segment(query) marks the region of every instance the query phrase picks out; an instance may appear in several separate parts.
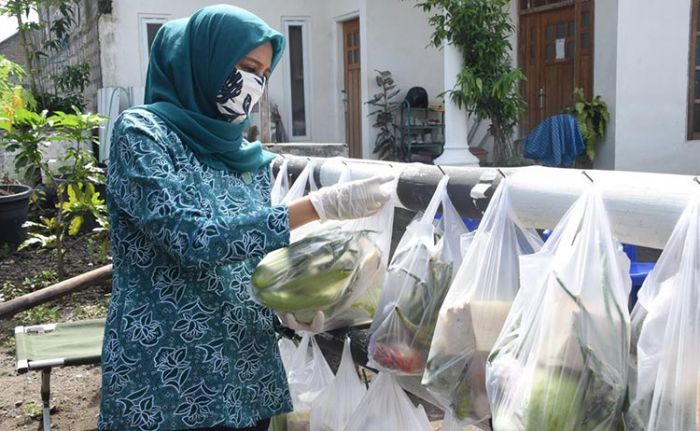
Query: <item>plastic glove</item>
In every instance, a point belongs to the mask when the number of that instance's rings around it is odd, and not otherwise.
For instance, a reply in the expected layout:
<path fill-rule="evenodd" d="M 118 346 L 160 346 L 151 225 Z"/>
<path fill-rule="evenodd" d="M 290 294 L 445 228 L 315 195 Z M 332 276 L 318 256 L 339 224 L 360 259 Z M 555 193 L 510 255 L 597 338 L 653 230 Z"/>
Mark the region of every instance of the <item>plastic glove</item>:
<path fill-rule="evenodd" d="M 318 311 L 314 316 L 310 325 L 304 324 L 297 321 L 293 314 L 290 313 L 280 314 L 278 316 L 283 325 L 287 327 L 296 331 L 305 331 L 315 333 L 321 333 L 325 322 L 325 315 L 322 311 Z"/>
<path fill-rule="evenodd" d="M 367 179 L 338 184 L 309 193 L 311 203 L 322 221 L 329 220 L 343 220 L 367 217 L 377 212 L 390 197 L 392 192 L 386 189 L 382 189 L 381 185 L 393 180 L 394 176 L 377 176 Z"/>

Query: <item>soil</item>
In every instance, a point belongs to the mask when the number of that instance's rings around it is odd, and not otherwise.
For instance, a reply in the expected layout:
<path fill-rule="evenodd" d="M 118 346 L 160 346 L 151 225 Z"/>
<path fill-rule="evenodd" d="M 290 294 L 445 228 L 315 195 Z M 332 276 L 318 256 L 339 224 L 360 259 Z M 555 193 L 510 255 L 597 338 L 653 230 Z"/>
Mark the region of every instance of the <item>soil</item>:
<path fill-rule="evenodd" d="M 21 430 L 41 430 L 41 384 L 40 373 L 34 371 L 19 376 L 16 371 L 15 355 L 14 326 L 105 317 L 109 294 L 109 285 L 101 285 L 37 307 L 7 319 L 0 320 L 0 399 L 0 431 Z M 96 430 L 96 420 L 98 412 L 101 381 L 99 365 L 52 369 L 51 377 L 52 429 L 73 431 Z M 0 295 L 5 300 L 40 288 L 58 281 L 51 253 L 32 250 L 19 252 L 0 258 Z M 91 255 L 88 236 L 69 240 L 65 265 L 67 277 L 74 276 L 106 263 L 104 259 Z"/>

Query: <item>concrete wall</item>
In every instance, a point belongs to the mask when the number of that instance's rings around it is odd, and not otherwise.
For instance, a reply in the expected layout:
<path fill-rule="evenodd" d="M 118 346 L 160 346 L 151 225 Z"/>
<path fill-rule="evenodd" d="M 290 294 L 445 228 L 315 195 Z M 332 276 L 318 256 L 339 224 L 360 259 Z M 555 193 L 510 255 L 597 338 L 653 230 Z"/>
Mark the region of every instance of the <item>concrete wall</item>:
<path fill-rule="evenodd" d="M 72 29 L 67 44 L 59 51 L 46 51 L 49 55 L 41 58 L 40 65 L 41 73 L 37 76 L 44 91 L 50 92 L 54 91 L 53 76 L 59 74 L 67 66 L 74 66 L 86 61 L 90 66 L 90 82 L 83 93 L 86 101 L 86 111 L 96 112 L 96 97 L 97 91 L 102 85 L 102 80 L 100 62 L 97 20 L 100 12 L 97 1 L 91 0 L 80 0 L 75 7 L 75 16 L 77 23 Z M 45 23 L 54 16 L 55 11 L 50 10 L 40 14 L 40 19 Z M 39 35 L 39 47 L 43 42 L 44 38 Z"/>
<path fill-rule="evenodd" d="M 419 86 L 425 88 L 430 100 L 434 100 L 444 89 L 443 59 L 442 52 L 432 47 L 427 47 L 432 30 L 428 23 L 428 15 L 414 7 L 415 3 L 401 0 L 388 0 L 376 1 L 366 0 L 364 19 L 360 17 L 361 32 L 365 39 L 361 39 L 363 77 L 362 90 L 363 101 L 370 99 L 373 94 L 379 91 L 375 78 L 375 70 L 388 70 L 392 72 L 395 81 L 402 91 L 394 100 L 401 102 L 408 88 Z M 370 157 L 376 136 L 376 130 L 371 127 L 373 119 L 367 117 L 370 106 L 363 103 L 363 153 L 366 158 Z"/>
<path fill-rule="evenodd" d="M 26 70 L 26 59 L 19 35 L 19 33 L 15 33 L 14 35 L 10 36 L 4 40 L 0 42 L 0 54 L 9 60 L 21 66 Z"/>
<path fill-rule="evenodd" d="M 617 110 L 617 83 L 619 77 L 617 73 L 618 39 L 618 2 L 599 1 L 595 3 L 594 14 L 594 94 L 601 96 L 608 106 L 610 114 L 610 121 L 605 140 L 598 144 L 595 167 L 599 169 L 615 169 L 615 155 L 617 128 L 616 116 Z"/>
<path fill-rule="evenodd" d="M 700 141 L 687 141 L 687 112 L 691 0 L 685 0 L 646 0 L 641 8 L 637 0 L 619 0 L 618 21 L 617 70 L 617 92 L 615 104 L 615 169 L 686 174 L 700 174 Z"/>

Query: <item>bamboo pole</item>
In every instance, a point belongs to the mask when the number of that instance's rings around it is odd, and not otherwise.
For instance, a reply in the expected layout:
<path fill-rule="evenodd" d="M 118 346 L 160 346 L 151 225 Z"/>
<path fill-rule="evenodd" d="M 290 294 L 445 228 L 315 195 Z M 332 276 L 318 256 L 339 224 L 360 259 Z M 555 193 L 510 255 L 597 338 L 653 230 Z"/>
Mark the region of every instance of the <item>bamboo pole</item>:
<path fill-rule="evenodd" d="M 6 318 L 15 314 L 33 307 L 59 298 L 94 286 L 95 285 L 111 279 L 112 273 L 112 265 L 109 264 L 83 274 L 79 275 L 31 293 L 21 296 L 0 304 L 0 319 Z"/>

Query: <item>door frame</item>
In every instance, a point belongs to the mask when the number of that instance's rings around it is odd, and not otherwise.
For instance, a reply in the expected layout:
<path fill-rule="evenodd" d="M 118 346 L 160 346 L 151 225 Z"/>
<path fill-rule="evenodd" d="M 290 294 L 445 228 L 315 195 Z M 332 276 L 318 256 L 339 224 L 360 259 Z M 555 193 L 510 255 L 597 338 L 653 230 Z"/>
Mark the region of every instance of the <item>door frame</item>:
<path fill-rule="evenodd" d="M 523 18 L 529 19 L 534 16 L 566 8 L 574 8 L 574 31 L 575 43 L 574 66 L 574 89 L 580 81 L 579 71 L 582 57 L 580 53 L 581 40 L 580 23 L 583 5 L 589 7 L 590 19 L 590 85 L 586 97 L 592 97 L 594 92 L 595 84 L 595 0 L 566 0 L 551 4 L 530 8 L 523 7 L 524 3 L 532 0 L 516 0 L 519 20 L 517 31 L 517 42 L 518 66 L 526 75 L 526 46 L 523 38 L 528 37 L 522 27 Z M 522 137 L 538 124 L 529 124 L 530 107 L 526 106 L 519 123 L 519 132 Z M 540 61 L 544 56 L 539 52 L 540 48 L 538 45 L 536 53 L 536 74 L 538 81 L 534 88 L 541 87 L 543 70 Z M 521 94 L 524 101 L 528 102 L 527 93 L 528 81 L 523 81 L 521 85 Z M 540 46 L 541 35 L 537 34 L 537 42 Z M 529 130 L 525 130 L 525 125 L 529 125 Z"/>
<path fill-rule="evenodd" d="M 337 91 L 340 110 L 339 117 L 342 118 L 341 122 L 344 126 L 340 131 L 348 147 L 348 155 L 352 157 L 349 139 L 348 138 L 348 97 L 347 93 L 343 94 L 343 90 L 347 90 L 345 63 L 346 59 L 345 50 L 345 34 L 344 25 L 350 21 L 357 21 L 358 25 L 359 60 L 360 64 L 358 88 L 358 102 L 359 111 L 358 116 L 359 126 L 357 131 L 357 135 L 359 140 L 357 148 L 358 154 L 353 155 L 358 158 L 363 158 L 365 153 L 365 130 L 366 122 L 364 118 L 365 111 L 363 102 L 363 97 L 365 86 L 363 71 L 364 44 L 362 38 L 362 24 L 358 10 L 335 18 L 338 30 L 337 34 L 338 38 L 337 49 L 338 84 Z"/>

